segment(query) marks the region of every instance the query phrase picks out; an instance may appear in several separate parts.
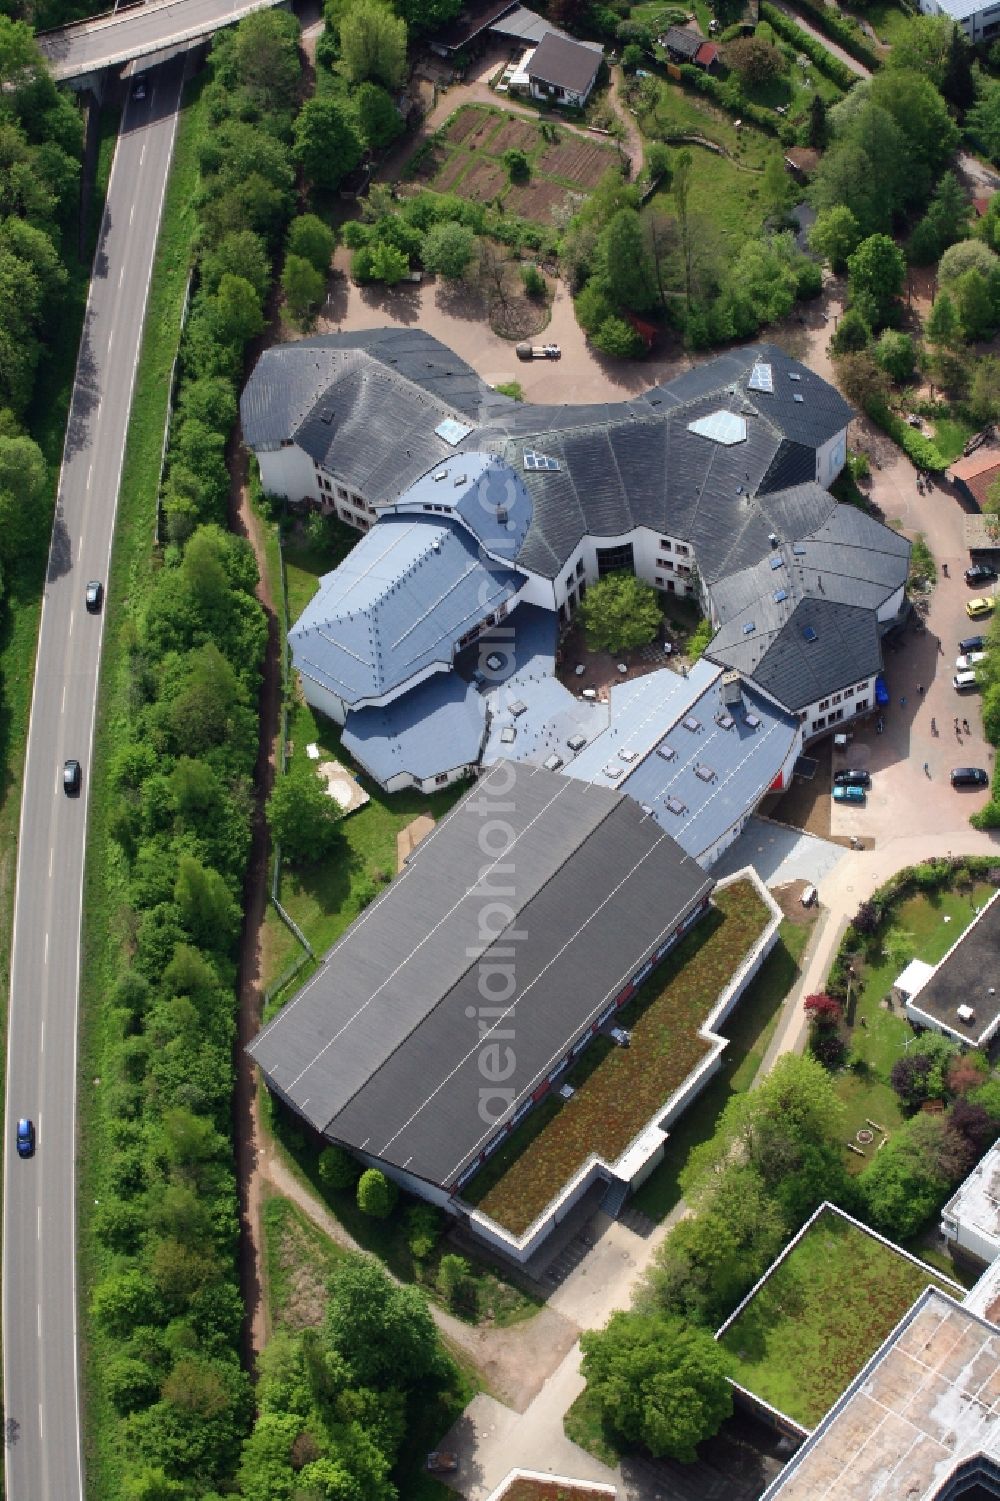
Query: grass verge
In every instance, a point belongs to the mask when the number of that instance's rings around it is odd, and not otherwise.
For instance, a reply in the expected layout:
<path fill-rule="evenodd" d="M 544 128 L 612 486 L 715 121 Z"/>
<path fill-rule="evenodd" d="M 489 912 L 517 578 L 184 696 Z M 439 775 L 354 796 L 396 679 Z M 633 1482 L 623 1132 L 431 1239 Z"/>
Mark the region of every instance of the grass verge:
<path fill-rule="evenodd" d="M 108 584 L 103 656 L 90 794 L 90 823 L 85 881 L 79 1055 L 78 1134 L 88 1147 L 79 1160 L 78 1204 L 92 1203 L 101 1197 L 101 1166 L 107 1155 L 104 1125 L 94 1086 L 102 1058 L 105 997 L 122 935 L 118 915 L 124 903 L 125 873 L 107 827 L 113 810 L 108 767 L 126 732 L 130 688 L 128 668 L 129 598 L 156 566 L 152 548 L 157 482 L 171 366 L 179 340 L 180 318 L 196 222 L 192 204 L 197 181 L 197 151 L 204 124 L 197 81 L 188 88 L 179 121 L 172 166 L 165 199 L 129 425 Z M 90 1494 L 110 1498 L 119 1493 L 121 1422 L 103 1399 L 95 1374 L 102 1360 L 101 1339 L 88 1317 L 89 1291 L 110 1260 L 108 1254 L 88 1232 L 87 1218 L 79 1217 L 79 1266 L 81 1354 L 85 1420 L 85 1460 Z"/>

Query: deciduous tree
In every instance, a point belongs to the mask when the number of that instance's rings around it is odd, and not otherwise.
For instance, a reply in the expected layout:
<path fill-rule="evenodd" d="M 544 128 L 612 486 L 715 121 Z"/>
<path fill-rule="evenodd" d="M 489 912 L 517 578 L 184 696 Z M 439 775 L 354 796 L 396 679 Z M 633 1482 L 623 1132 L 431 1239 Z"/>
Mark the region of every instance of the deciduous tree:
<path fill-rule="evenodd" d="M 273 838 L 280 843 L 284 854 L 293 861 L 315 861 L 327 853 L 336 837 L 341 814 L 337 801 L 328 795 L 311 765 L 293 760 L 292 767 L 282 776 L 278 777 L 267 803 L 267 816 Z"/>
<path fill-rule="evenodd" d="M 356 84 L 372 79 L 390 89 L 398 86 L 406 74 L 407 22 L 378 0 L 355 0 L 340 21 L 340 43 L 342 64 L 349 79 Z"/>
<path fill-rule="evenodd" d="M 662 618 L 656 594 L 652 587 L 629 574 L 611 574 L 590 586 L 580 607 L 580 615 L 591 650 L 617 652 L 633 649 L 654 639 L 662 624 Z"/>

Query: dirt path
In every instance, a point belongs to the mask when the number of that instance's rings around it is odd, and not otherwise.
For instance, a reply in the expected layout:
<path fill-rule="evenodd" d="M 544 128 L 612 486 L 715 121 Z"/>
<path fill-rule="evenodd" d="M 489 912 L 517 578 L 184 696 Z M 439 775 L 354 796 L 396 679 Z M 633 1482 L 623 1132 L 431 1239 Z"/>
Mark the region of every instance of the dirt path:
<path fill-rule="evenodd" d="M 783 0 L 774 0 L 776 8 L 784 14 L 832 55 L 840 61 L 859 78 L 868 79 L 872 76 L 869 69 L 830 38 L 809 23 L 798 10 L 794 9 Z"/>
<path fill-rule="evenodd" d="M 243 1356 L 247 1369 L 252 1369 L 268 1335 L 261 1229 L 261 1172 L 262 1139 L 255 1069 L 245 1049 L 259 1028 L 261 1007 L 261 939 L 267 902 L 269 838 L 264 809 L 273 781 L 281 688 L 279 627 L 267 575 L 262 526 L 250 502 L 247 480 L 247 458 L 237 429 L 231 451 L 230 529 L 251 541 L 261 578 L 256 593 L 267 614 L 268 634 L 259 704 L 260 736 L 255 770 L 251 849 L 244 882 L 244 921 L 238 961 L 238 1023 L 234 1106 L 240 1215 L 240 1283 L 244 1303 Z"/>
<path fill-rule="evenodd" d="M 636 119 L 625 102 L 623 91 L 623 73 L 620 65 L 610 67 L 609 99 L 625 129 L 627 149 L 631 164 L 630 176 L 632 181 L 636 179 L 644 164 L 644 141 Z"/>
<path fill-rule="evenodd" d="M 528 1321 L 506 1328 L 471 1326 L 428 1300 L 428 1307 L 444 1340 L 452 1349 L 472 1361 L 493 1396 L 517 1413 L 524 1412 L 580 1336 L 580 1326 L 550 1307 L 544 1307 Z M 364 1251 L 339 1221 L 294 1174 L 269 1143 L 264 1143 L 257 1162 L 258 1172 L 273 1189 L 290 1200 L 335 1243 L 350 1251 Z"/>

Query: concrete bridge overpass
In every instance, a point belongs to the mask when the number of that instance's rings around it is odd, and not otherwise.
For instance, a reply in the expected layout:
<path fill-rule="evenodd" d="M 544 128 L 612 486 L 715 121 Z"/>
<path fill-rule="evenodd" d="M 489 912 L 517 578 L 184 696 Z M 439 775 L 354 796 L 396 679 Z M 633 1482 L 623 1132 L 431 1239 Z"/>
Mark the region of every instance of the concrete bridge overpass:
<path fill-rule="evenodd" d="M 155 0 L 151 3 L 132 5 L 40 35 L 36 38 L 56 80 L 74 83 L 123 64 L 195 42 L 257 10 L 274 6 L 280 0 Z"/>

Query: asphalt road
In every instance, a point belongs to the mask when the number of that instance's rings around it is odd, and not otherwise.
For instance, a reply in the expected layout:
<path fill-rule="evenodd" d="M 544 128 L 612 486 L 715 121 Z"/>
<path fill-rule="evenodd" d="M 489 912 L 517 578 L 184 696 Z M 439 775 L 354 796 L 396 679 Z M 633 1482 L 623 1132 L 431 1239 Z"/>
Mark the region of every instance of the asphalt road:
<path fill-rule="evenodd" d="M 62 81 L 79 77 L 209 35 L 218 28 L 232 23 L 253 11 L 275 5 L 280 0 L 160 0 L 156 3 L 136 6 L 39 36 L 38 42 L 55 78 Z"/>
<path fill-rule="evenodd" d="M 153 73 L 145 101 L 128 100 L 116 150 L 96 256 L 67 432 L 43 604 L 26 758 L 15 901 L 4 1146 L 3 1269 L 2 1287 L 6 1501 L 75 1501 L 83 1496 L 79 1403 L 75 1245 L 75 1130 L 80 932 L 90 765 L 104 617 L 85 612 L 86 581 L 107 578 L 127 424 L 156 239 L 176 127 L 183 61 Z M 21 1161 L 15 1151 L 16 1120 L 32 1116 L 38 1141 L 34 1158 Z M 77 758 L 83 766 L 82 795 L 71 799 L 62 790 L 62 766 L 66 758 Z"/>

